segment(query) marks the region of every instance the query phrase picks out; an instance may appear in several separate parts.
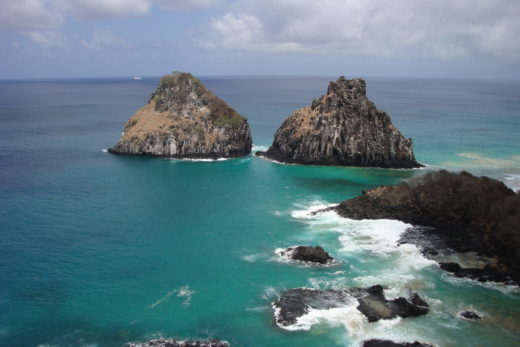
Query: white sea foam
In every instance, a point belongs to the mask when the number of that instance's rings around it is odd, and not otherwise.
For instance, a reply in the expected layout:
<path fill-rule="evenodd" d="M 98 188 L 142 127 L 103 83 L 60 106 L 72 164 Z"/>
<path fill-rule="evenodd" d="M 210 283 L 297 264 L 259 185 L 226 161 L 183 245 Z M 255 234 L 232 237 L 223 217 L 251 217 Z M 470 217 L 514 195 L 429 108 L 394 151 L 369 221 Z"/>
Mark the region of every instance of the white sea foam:
<path fill-rule="evenodd" d="M 186 307 L 190 306 L 193 294 L 196 292 L 191 290 L 190 289 L 188 285 L 184 286 L 183 286 L 178 289 L 177 297 L 182 297 L 184 298 L 183 302 L 183 306 Z"/>
<path fill-rule="evenodd" d="M 297 318 L 296 323 L 287 326 L 276 323 L 281 328 L 289 331 L 310 330 L 315 324 L 327 324 L 331 326 L 344 326 L 350 336 L 361 336 L 368 321 L 364 315 L 356 309 L 359 303 L 356 298 L 351 298 L 351 302 L 345 304 L 344 306 L 330 309 L 320 309 L 308 308 L 308 312 L 304 315 Z M 274 314 L 277 322 L 280 313 L 280 309 L 273 305 Z"/>
<path fill-rule="evenodd" d="M 107 153 L 108 153 L 108 149 L 102 149 L 102 152 Z"/>
<path fill-rule="evenodd" d="M 247 262 L 252 263 L 258 260 L 258 258 L 262 255 L 258 254 L 250 254 L 252 255 L 247 255 L 241 256 L 241 259 Z"/>
<path fill-rule="evenodd" d="M 152 304 L 147 307 L 151 309 L 154 308 L 159 305 L 163 302 L 169 299 L 177 290 L 178 289 L 173 289 L 165 295 Z"/>
<path fill-rule="evenodd" d="M 177 294 L 176 296 L 180 298 L 184 298 L 183 303 L 182 303 L 184 307 L 186 307 L 190 306 L 191 302 L 192 296 L 195 292 L 195 291 L 190 290 L 189 285 L 186 285 L 172 290 L 152 304 L 147 307 L 150 309 L 152 309 L 156 307 L 170 298 L 172 295 Z"/>
<path fill-rule="evenodd" d="M 275 288 L 270 286 L 265 288 L 261 296 L 262 299 L 267 301 L 278 300 L 280 297 L 279 291 Z"/>
<path fill-rule="evenodd" d="M 236 158 L 218 158 L 214 159 L 204 158 L 169 158 L 170 160 L 177 161 L 181 161 L 200 162 L 214 162 L 230 160 Z"/>
<path fill-rule="evenodd" d="M 267 146 L 257 145 L 253 144 L 251 151 L 252 153 L 256 153 L 258 151 L 267 151 L 268 149 L 268 147 Z"/>
<path fill-rule="evenodd" d="M 313 204 L 303 209 L 293 211 L 292 217 L 307 223 L 309 232 L 316 233 L 325 233 L 334 232 L 338 234 L 338 238 L 342 246 L 339 253 L 356 254 L 360 258 L 366 254 L 370 254 L 379 258 L 387 258 L 388 266 L 384 267 L 380 273 L 372 272 L 370 276 L 362 276 L 354 279 L 362 285 L 384 284 L 389 285 L 397 289 L 397 293 L 402 293 L 416 277 L 416 272 L 423 268 L 437 263 L 424 257 L 418 248 L 411 244 L 398 244 L 401 234 L 412 225 L 394 220 L 353 220 L 341 217 L 335 211 L 315 212 L 334 205 L 325 203 Z"/>
<path fill-rule="evenodd" d="M 514 191 L 516 192 L 520 191 L 520 174 L 506 174 L 504 178 L 504 183 L 510 188 Z"/>

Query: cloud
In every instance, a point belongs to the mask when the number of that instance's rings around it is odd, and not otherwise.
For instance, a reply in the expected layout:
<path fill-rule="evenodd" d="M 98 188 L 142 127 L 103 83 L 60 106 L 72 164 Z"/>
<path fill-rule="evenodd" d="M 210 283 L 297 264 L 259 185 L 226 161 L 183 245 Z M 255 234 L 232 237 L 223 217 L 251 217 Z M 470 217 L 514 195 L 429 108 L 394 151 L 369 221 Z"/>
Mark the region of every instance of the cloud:
<path fill-rule="evenodd" d="M 89 49 L 96 50 L 104 48 L 129 48 L 131 47 L 125 40 L 114 34 L 108 30 L 103 30 L 95 29 L 90 40 L 80 40 L 81 44 Z"/>
<path fill-rule="evenodd" d="M 148 13 L 151 5 L 150 1 L 146 0 L 66 0 L 67 9 L 75 16 L 84 19 L 90 19 L 88 20 L 110 17 L 120 17 L 129 16 L 144 15 Z"/>
<path fill-rule="evenodd" d="M 54 31 L 38 32 L 40 31 L 32 31 L 24 33 L 34 42 L 41 47 L 46 49 L 57 48 L 65 48 L 68 44 L 69 41 L 67 37 L 60 32 Z"/>
<path fill-rule="evenodd" d="M 144 15 L 148 13 L 151 6 L 150 0 L 0 0 L 0 29 L 10 31 L 50 30 L 54 30 L 58 28 L 64 23 L 65 19 L 68 15 L 72 15 L 78 18 L 86 20 L 94 20 L 104 18 Z"/>
<path fill-rule="evenodd" d="M 234 11 L 211 20 L 204 36 L 199 42 L 206 48 L 244 51 L 261 51 L 270 53 L 303 52 L 310 54 L 331 54 L 405 58 L 409 57 L 442 60 L 454 60 L 475 57 L 493 57 L 513 61 L 520 59 L 520 19 L 520 1 L 506 0 L 444 0 L 428 1 L 406 0 L 322 0 L 266 0 L 260 1 L 244 0 L 236 4 Z"/>
<path fill-rule="evenodd" d="M 155 2 L 163 8 L 171 10 L 181 10 L 200 9 L 209 8 L 219 3 L 219 0 L 155 0 Z"/>
<path fill-rule="evenodd" d="M 60 26 L 64 20 L 64 16 L 62 12 L 62 7 L 59 2 L 50 0 L 0 0 L 0 29 L 11 31 L 16 31 L 37 30 L 41 29 L 45 30 L 54 29 Z"/>

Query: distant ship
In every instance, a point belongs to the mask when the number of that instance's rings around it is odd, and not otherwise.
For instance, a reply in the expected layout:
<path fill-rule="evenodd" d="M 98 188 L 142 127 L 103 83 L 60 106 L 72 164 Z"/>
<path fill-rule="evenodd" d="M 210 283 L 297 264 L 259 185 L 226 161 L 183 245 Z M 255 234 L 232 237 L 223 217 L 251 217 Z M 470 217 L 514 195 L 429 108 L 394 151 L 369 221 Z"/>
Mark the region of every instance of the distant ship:
<path fill-rule="evenodd" d="M 140 80 L 143 78 L 139 76 L 136 76 L 132 78 L 135 80 Z"/>

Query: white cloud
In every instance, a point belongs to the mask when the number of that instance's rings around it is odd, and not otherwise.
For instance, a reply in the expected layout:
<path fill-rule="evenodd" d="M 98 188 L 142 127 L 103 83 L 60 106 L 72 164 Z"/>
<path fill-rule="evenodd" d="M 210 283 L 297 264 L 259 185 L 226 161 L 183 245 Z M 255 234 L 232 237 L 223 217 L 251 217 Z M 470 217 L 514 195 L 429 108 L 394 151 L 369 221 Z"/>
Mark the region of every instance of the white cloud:
<path fill-rule="evenodd" d="M 103 30 L 95 29 L 90 40 L 80 40 L 81 44 L 88 48 L 93 50 L 97 50 L 103 48 L 130 48 L 131 46 L 123 39 L 108 30 Z"/>
<path fill-rule="evenodd" d="M 233 12 L 213 19 L 200 42 L 204 47 L 248 51 L 283 52 L 292 51 L 314 53 L 367 56 L 433 58 L 440 60 L 450 60 L 470 57 L 475 55 L 497 57 L 507 60 L 520 60 L 520 1 L 506 0 L 444 0 L 428 1 L 406 0 L 321 0 L 266 0 L 260 1 L 244 0 L 237 3 Z"/>
<path fill-rule="evenodd" d="M 72 15 L 78 18 L 89 20 L 111 17 L 117 17 L 143 15 L 147 14 L 151 6 L 151 0 L 0 0 L 0 29 L 12 31 L 49 30 L 54 30 L 60 27 L 63 23 L 67 15 Z"/>
<path fill-rule="evenodd" d="M 31 31 L 25 33 L 30 39 L 41 47 L 46 49 L 61 48 L 65 48 L 68 44 L 69 41 L 67 37 L 60 32 L 54 31 L 38 32 L 40 31 Z"/>
<path fill-rule="evenodd" d="M 155 2 L 163 8 L 171 10 L 182 10 L 199 9 L 208 8 L 213 6 L 217 4 L 220 0 L 155 0 Z"/>
<path fill-rule="evenodd" d="M 63 23 L 64 19 L 61 6 L 59 2 L 51 0 L 0 0 L 0 29 L 18 31 L 46 29 L 47 30 L 57 28 Z"/>
<path fill-rule="evenodd" d="M 151 5 L 150 1 L 146 0 L 63 0 L 66 4 L 69 11 L 74 15 L 80 18 L 87 19 L 97 19 L 107 17 L 117 17 L 143 15 L 147 14 Z"/>

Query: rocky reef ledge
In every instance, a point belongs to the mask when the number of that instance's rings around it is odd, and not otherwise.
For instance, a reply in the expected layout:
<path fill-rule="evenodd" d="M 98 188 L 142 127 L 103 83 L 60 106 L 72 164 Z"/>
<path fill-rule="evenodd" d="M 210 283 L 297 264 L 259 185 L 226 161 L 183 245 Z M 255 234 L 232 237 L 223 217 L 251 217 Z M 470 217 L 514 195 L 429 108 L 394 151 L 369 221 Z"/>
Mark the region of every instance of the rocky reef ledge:
<path fill-rule="evenodd" d="M 284 163 L 372 167 L 395 168 L 415 168 L 423 166 L 415 161 L 412 140 L 404 137 L 392 123 L 388 114 L 378 108 L 366 97 L 366 85 L 364 80 L 359 78 L 350 80 L 341 77 L 335 82 L 330 82 L 327 94 L 312 102 L 311 106 L 304 107 L 296 111 L 286 119 L 276 133 L 273 143 L 266 152 L 259 151 L 255 154 Z"/>
<path fill-rule="evenodd" d="M 125 344 L 124 347 L 230 347 L 229 343 L 226 341 L 222 341 L 215 339 L 193 340 L 167 339 L 163 338 L 157 338 L 159 339 L 154 339 L 144 342 L 130 342 Z"/>
<path fill-rule="evenodd" d="M 433 227 L 429 229 L 422 229 L 423 235 L 431 234 L 432 239 L 439 239 L 450 248 L 459 252 L 474 251 L 481 255 L 496 258 L 498 262 L 489 264 L 481 270 L 460 268 L 457 264 L 443 264 L 441 267 L 457 275 L 484 281 L 499 281 L 509 284 L 520 283 L 520 247 L 520 195 L 505 186 L 502 182 L 486 177 L 476 177 L 466 172 L 457 174 L 443 171 L 431 172 L 395 186 L 384 186 L 365 191 L 361 196 L 341 202 L 335 209 L 341 216 L 354 219 L 395 219 L 415 225 Z M 413 235 L 414 228 L 408 233 Z"/>
<path fill-rule="evenodd" d="M 252 146 L 252 138 L 247 120 L 209 90 L 196 78 L 188 73 L 175 73 L 161 78 L 159 84 L 146 105 L 135 113 L 125 125 L 121 139 L 111 148 L 107 150 L 111 153 L 120 154 L 178 158 L 208 159 L 227 158 L 244 156 L 250 153 Z"/>
<path fill-rule="evenodd" d="M 356 287 L 343 290 L 323 290 L 303 288 L 296 288 L 285 291 L 281 296 L 279 300 L 273 303 L 275 314 L 276 323 L 281 327 L 288 327 L 297 323 L 298 319 L 308 313 L 310 309 L 320 310 L 343 307 L 358 302 L 356 308 L 367 318 L 369 322 L 375 322 L 381 319 L 391 319 L 397 317 L 414 317 L 426 314 L 429 311 L 428 304 L 415 293 L 411 295 L 410 300 L 402 297 L 392 300 L 387 300 L 384 295 L 382 286 L 378 285 L 365 288 L 358 288 Z"/>

